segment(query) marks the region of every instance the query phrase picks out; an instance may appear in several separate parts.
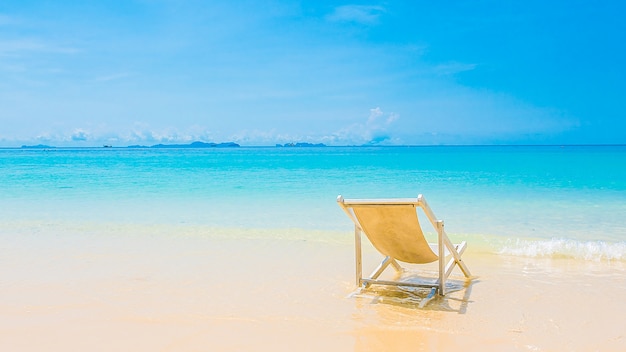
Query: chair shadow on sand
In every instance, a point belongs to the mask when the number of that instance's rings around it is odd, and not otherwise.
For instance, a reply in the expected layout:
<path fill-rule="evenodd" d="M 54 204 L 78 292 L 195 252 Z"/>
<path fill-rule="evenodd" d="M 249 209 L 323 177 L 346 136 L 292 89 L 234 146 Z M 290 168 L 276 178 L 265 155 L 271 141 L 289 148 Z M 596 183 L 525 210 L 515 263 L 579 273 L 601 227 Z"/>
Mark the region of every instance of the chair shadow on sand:
<path fill-rule="evenodd" d="M 466 314 L 468 307 L 472 302 L 471 295 L 473 285 L 480 282 L 476 277 L 471 280 L 463 278 L 458 279 L 454 278 L 449 278 L 446 283 L 446 289 L 447 293 L 445 296 L 437 295 L 432 298 L 428 297 L 431 292 L 431 289 L 409 286 L 372 285 L 366 288 L 358 288 L 347 297 L 355 298 L 362 303 L 391 305 L 404 308 L 431 311 L 454 312 L 461 314 Z M 417 284 L 426 284 L 434 282 L 430 279 L 421 277 L 414 273 L 409 273 L 402 276 L 399 281 Z M 422 303 L 427 300 L 427 305 Z"/>

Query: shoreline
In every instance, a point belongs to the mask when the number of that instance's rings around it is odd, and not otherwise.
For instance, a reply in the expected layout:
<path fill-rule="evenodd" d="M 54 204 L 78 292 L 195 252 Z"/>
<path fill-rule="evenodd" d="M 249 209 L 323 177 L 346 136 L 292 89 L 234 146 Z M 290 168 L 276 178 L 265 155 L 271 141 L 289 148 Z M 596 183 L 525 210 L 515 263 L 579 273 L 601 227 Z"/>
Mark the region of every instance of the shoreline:
<path fill-rule="evenodd" d="M 290 227 L 273 228 L 265 227 L 252 228 L 248 227 L 212 226 L 205 223 L 182 222 L 178 224 L 167 222 L 153 224 L 147 222 L 151 219 L 145 219 L 140 222 L 124 222 L 117 219 L 113 221 L 97 221 L 86 218 L 80 221 L 55 218 L 51 215 L 34 220 L 30 219 L 33 215 L 20 219 L 20 212 L 9 213 L 4 220 L 0 219 L 3 227 L 0 231 L 10 234 L 18 234 L 22 241 L 28 241 L 35 246 L 37 242 L 53 236 L 59 236 L 88 239 L 95 238 L 118 238 L 129 237 L 137 240 L 153 237 L 176 239 L 263 241 L 306 241 L 323 245 L 353 246 L 354 236 L 351 226 L 345 226 L 344 230 L 321 228 L 317 229 Z M 453 242 L 467 241 L 473 255 L 483 255 L 508 256 L 532 259 L 568 259 L 592 263 L 626 263 L 626 242 L 619 240 L 602 239 L 594 240 L 559 237 L 525 237 L 501 236 L 492 234 L 462 233 L 447 233 Z M 424 232 L 431 242 L 436 242 L 435 232 Z M 44 237 L 38 237 L 42 232 Z"/>

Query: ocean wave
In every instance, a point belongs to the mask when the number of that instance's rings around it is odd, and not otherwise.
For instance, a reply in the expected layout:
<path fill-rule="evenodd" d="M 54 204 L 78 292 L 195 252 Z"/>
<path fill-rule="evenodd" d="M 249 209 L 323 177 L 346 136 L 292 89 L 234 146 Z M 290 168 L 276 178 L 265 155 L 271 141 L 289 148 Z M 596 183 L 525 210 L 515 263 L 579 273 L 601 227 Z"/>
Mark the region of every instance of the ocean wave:
<path fill-rule="evenodd" d="M 602 241 L 584 241 L 568 239 L 561 239 L 556 238 L 545 240 L 528 240 L 520 239 L 508 241 L 501 248 L 498 252 L 500 254 L 529 257 L 562 258 L 566 258 L 583 259 L 589 261 L 626 261 L 626 242 L 620 242 L 614 243 Z"/>

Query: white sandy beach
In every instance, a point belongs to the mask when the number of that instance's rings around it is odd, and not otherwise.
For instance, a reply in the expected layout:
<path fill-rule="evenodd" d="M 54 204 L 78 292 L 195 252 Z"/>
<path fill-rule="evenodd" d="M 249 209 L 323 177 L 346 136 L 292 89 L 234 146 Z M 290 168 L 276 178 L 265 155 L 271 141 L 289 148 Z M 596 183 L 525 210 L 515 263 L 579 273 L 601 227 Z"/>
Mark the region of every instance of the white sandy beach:
<path fill-rule="evenodd" d="M 587 262 L 568 259 L 542 259 L 505 256 L 485 253 L 470 247 L 465 255 L 466 262 L 477 278 L 466 288 L 432 302 L 424 310 L 416 307 L 417 296 L 400 299 L 372 294 L 368 297 L 346 298 L 353 289 L 353 249 L 349 240 L 331 242 L 279 239 L 233 239 L 205 236 L 165 236 L 160 234 L 131 237 L 77 233 L 36 241 L 37 236 L 13 236 L 3 232 L 0 299 L 0 351 L 102 351 L 125 350 L 174 351 L 257 351 L 306 350 L 353 351 L 456 350 L 462 348 L 470 350 L 618 351 L 626 349 L 626 334 L 622 312 L 626 311 L 623 295 L 626 289 L 626 269 L 622 262 Z M 365 251 L 366 259 L 371 263 L 379 257 L 374 251 Z"/>

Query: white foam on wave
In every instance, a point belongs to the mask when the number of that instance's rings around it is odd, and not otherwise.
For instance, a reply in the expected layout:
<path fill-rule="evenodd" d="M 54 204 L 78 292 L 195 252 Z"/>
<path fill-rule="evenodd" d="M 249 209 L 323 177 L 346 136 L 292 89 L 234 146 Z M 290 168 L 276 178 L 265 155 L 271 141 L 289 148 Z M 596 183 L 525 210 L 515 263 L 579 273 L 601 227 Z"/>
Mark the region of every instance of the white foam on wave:
<path fill-rule="evenodd" d="M 577 240 L 552 238 L 545 240 L 530 240 L 520 239 L 507 241 L 499 251 L 499 254 L 529 257 L 548 257 L 557 258 L 561 257 L 566 258 L 583 259 L 589 261 L 626 261 L 626 242 L 620 242 L 614 243 L 603 241 L 581 241 Z"/>

